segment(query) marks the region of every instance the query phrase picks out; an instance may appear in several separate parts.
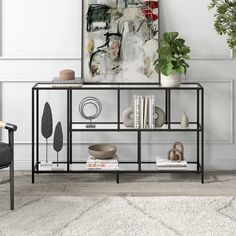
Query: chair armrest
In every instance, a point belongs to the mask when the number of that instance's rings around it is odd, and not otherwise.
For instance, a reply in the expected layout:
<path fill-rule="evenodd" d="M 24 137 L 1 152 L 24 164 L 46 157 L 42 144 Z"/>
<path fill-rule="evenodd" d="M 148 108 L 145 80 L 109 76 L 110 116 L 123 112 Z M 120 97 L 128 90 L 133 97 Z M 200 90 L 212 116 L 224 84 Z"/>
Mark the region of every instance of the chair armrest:
<path fill-rule="evenodd" d="M 16 131 L 17 130 L 17 126 L 13 124 L 7 123 L 0 121 L 0 128 L 4 128 L 9 130 L 10 131 Z"/>

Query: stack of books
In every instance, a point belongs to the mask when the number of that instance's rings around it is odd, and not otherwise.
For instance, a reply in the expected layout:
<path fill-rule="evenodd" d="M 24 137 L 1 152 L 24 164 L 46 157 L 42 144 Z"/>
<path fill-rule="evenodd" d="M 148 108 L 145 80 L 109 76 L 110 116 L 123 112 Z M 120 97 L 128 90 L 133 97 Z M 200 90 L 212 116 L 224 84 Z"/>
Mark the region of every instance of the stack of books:
<path fill-rule="evenodd" d="M 114 158 L 104 159 L 95 159 L 94 157 L 90 156 L 89 157 L 86 164 L 86 169 L 91 170 L 118 170 L 119 168 L 119 166 L 117 156 L 113 157 Z"/>
<path fill-rule="evenodd" d="M 57 77 L 53 79 L 52 82 L 52 87 L 81 87 L 83 85 L 82 80 L 81 78 L 76 78 L 73 80 L 62 80 Z"/>
<path fill-rule="evenodd" d="M 186 160 L 180 161 L 176 161 L 168 160 L 167 157 L 161 157 L 157 156 L 156 159 L 156 164 L 159 170 L 178 170 L 187 169 L 187 162 Z"/>
<path fill-rule="evenodd" d="M 155 114 L 154 95 L 148 95 L 144 96 L 140 95 L 134 95 L 133 97 L 134 117 L 134 128 L 137 129 L 154 129 L 155 127 Z"/>
<path fill-rule="evenodd" d="M 44 161 L 40 161 L 39 166 L 39 170 L 42 171 L 51 171 L 52 169 L 52 164 L 53 166 L 52 161 L 47 161 L 49 162 Z"/>

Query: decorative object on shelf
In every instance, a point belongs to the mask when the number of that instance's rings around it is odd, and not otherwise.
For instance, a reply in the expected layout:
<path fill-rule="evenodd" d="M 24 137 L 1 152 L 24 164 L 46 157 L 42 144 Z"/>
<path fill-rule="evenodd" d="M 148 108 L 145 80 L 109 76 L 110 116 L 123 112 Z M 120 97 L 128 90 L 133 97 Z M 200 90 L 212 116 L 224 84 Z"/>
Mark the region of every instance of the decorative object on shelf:
<path fill-rule="evenodd" d="M 73 80 L 62 80 L 57 77 L 55 77 L 54 79 L 53 77 L 52 83 L 52 87 L 72 87 L 70 88 L 77 87 L 82 87 L 83 84 L 82 79 L 77 77 Z"/>
<path fill-rule="evenodd" d="M 235 12 L 236 6 L 236 1 L 231 1 L 211 0 L 211 4 L 208 7 L 209 10 L 213 10 L 212 9 L 216 10 L 216 13 L 214 14 L 215 18 L 214 27 L 218 34 L 223 35 L 227 35 L 228 37 L 227 42 L 230 48 L 235 50 L 234 51 L 235 56 L 236 54 L 236 16 L 235 18 L 236 10 Z"/>
<path fill-rule="evenodd" d="M 123 123 L 125 126 L 126 127 L 134 127 L 134 122 L 133 113 L 134 115 L 133 109 L 134 108 L 130 107 L 125 110 L 124 111 L 122 115 L 123 119 Z"/>
<path fill-rule="evenodd" d="M 75 77 L 75 72 L 72 70 L 67 69 L 59 72 L 59 77 L 55 77 L 52 81 L 52 87 L 81 87 L 83 85 L 82 80 L 81 78 Z"/>
<path fill-rule="evenodd" d="M 133 101 L 134 107 L 134 108 L 130 107 L 125 110 L 124 111 L 122 115 L 123 119 L 123 124 L 127 127 L 134 127 L 137 129 L 153 129 L 156 127 L 162 127 L 165 123 L 165 115 L 164 111 L 160 108 L 156 106 L 154 106 L 154 96 L 144 96 L 134 95 Z M 152 124 L 154 125 L 149 125 Z"/>
<path fill-rule="evenodd" d="M 41 123 L 41 132 L 43 136 L 46 140 L 46 163 L 48 163 L 48 138 L 50 138 L 53 132 L 53 121 L 51 108 L 48 102 L 46 102 L 44 106 L 44 108 Z"/>
<path fill-rule="evenodd" d="M 75 80 L 75 73 L 74 71 L 69 69 L 64 69 L 66 70 L 61 70 L 59 73 L 59 80 L 67 81 L 70 80 Z"/>
<path fill-rule="evenodd" d="M 155 49 L 158 47 L 158 42 L 155 40 L 158 39 L 159 23 L 159 7 L 158 0 L 145 1 L 143 0 L 121 0 L 111 1 L 109 0 L 97 1 L 83 0 L 83 22 L 84 26 L 83 37 L 83 52 L 82 69 L 84 81 L 88 83 L 112 83 L 139 82 L 154 83 L 158 82 L 158 77 L 154 69 L 153 64 L 157 53 Z"/>
<path fill-rule="evenodd" d="M 160 108 L 156 106 L 155 107 L 155 127 L 162 127 L 165 123 L 165 112 Z"/>
<path fill-rule="evenodd" d="M 92 124 L 92 120 L 95 119 L 101 114 L 102 110 L 102 105 L 99 99 L 95 98 L 97 97 L 87 96 L 89 97 L 86 97 L 80 102 L 79 107 L 79 111 L 81 115 L 84 119 L 90 120 L 90 123 L 86 125 L 86 128 L 94 128 L 97 126 L 94 124 Z M 90 111 L 87 111 L 87 112 L 84 110 L 88 108 L 90 108 Z"/>
<path fill-rule="evenodd" d="M 113 145 L 109 144 L 93 144 L 95 145 L 91 145 L 88 147 L 89 153 L 92 156 L 96 159 L 105 159 L 110 158 L 115 156 L 117 149 L 117 147 Z"/>
<path fill-rule="evenodd" d="M 182 128 L 186 128 L 189 127 L 189 119 L 186 113 L 183 113 L 182 117 L 181 118 L 181 124 L 180 124 Z"/>
<path fill-rule="evenodd" d="M 178 37 L 180 33 L 176 32 L 167 32 L 163 34 L 163 38 L 160 41 L 160 48 L 157 49 L 159 56 L 154 63 L 155 68 L 156 72 L 160 73 L 161 75 L 161 83 L 163 87 L 176 87 L 180 85 L 181 83 L 181 76 L 186 73 L 187 69 L 189 66 L 186 62 L 189 58 L 190 48 L 185 44 L 185 40 L 181 38 Z"/>
<path fill-rule="evenodd" d="M 187 165 L 188 165 L 186 160 L 178 161 L 174 161 L 170 160 L 165 156 L 156 156 L 156 164 L 158 168 L 158 169 L 163 170 L 180 170 L 187 169 Z"/>
<path fill-rule="evenodd" d="M 86 164 L 86 169 L 93 170 L 117 170 L 119 169 L 119 165 L 117 155 L 114 156 L 114 157 L 106 159 L 97 159 L 92 156 L 89 156 L 89 157 Z"/>
<path fill-rule="evenodd" d="M 137 129 L 154 129 L 155 127 L 155 107 L 154 102 L 155 98 L 154 95 L 148 95 L 144 96 L 140 95 L 134 95 L 133 97 L 134 115 L 133 114 L 134 120 L 134 128 Z"/>
<path fill-rule="evenodd" d="M 57 153 L 57 167 L 59 167 L 59 163 L 58 165 L 59 159 L 59 153 L 62 149 L 63 145 L 63 135 L 61 123 L 62 122 L 58 122 L 55 128 L 53 143 L 53 148 Z"/>
<path fill-rule="evenodd" d="M 173 146 L 173 147 L 170 151 L 169 149 L 168 156 L 168 160 L 177 161 L 183 161 L 184 159 L 184 147 L 182 143 L 180 142 L 176 142 Z"/>

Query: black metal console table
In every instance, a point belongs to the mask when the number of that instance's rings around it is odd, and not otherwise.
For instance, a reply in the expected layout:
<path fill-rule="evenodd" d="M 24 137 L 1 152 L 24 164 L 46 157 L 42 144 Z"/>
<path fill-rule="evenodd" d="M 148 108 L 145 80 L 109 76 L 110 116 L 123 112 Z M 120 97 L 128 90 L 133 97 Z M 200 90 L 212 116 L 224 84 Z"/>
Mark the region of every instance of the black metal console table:
<path fill-rule="evenodd" d="M 158 84 L 121 84 L 109 85 L 89 84 L 76 88 L 52 87 L 52 83 L 37 83 L 32 89 L 32 183 L 34 183 L 35 173 L 39 174 L 40 173 L 115 173 L 117 177 L 117 183 L 119 183 L 119 173 L 135 173 L 139 172 L 158 173 L 185 172 L 201 174 L 201 182 L 204 183 L 204 89 L 202 85 L 198 83 L 184 83 L 179 87 L 167 88 L 163 87 Z M 85 169 L 85 162 L 78 162 L 73 161 L 72 152 L 72 132 L 83 132 L 137 132 L 137 161 L 131 161 L 119 162 L 120 165 L 136 165 L 136 168 L 131 170 L 119 168 L 119 170 L 89 170 Z M 40 159 L 39 156 L 39 101 L 40 91 L 45 90 L 64 90 L 67 94 L 67 157 L 66 162 L 59 162 L 68 165 L 65 171 L 53 171 L 39 170 Z M 148 170 L 141 168 L 145 165 L 156 165 L 155 162 L 146 162 L 142 161 L 141 152 L 142 143 L 141 138 L 143 132 L 192 132 L 196 133 L 196 161 L 188 162 L 188 168 L 183 170 L 160 170 L 156 169 Z M 120 106 L 121 92 L 125 90 L 153 91 L 157 92 L 161 90 L 165 92 L 165 107 L 166 119 L 165 124 L 162 128 L 148 129 L 137 129 L 125 127 L 121 121 L 120 116 Z M 79 90 L 98 90 L 102 91 L 107 90 L 112 90 L 116 92 L 117 96 L 117 120 L 114 122 L 95 122 L 97 125 L 95 129 L 90 129 L 86 128 L 87 122 L 74 122 L 72 119 L 72 105 L 73 93 Z M 190 122 L 190 126 L 186 128 L 180 128 L 180 122 L 171 121 L 171 92 L 174 90 L 191 90 L 196 93 L 197 101 L 197 113 L 196 121 Z M 78 170 L 71 170 L 70 166 L 74 164 L 79 164 L 84 165 L 84 169 Z"/>

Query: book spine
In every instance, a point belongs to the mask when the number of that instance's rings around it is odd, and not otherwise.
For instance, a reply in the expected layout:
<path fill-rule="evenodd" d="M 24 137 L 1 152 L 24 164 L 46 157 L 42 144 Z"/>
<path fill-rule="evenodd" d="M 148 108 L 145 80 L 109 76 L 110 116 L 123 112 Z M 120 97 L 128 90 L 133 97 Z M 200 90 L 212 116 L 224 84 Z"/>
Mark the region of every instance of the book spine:
<path fill-rule="evenodd" d="M 152 129 L 156 128 L 155 127 L 155 98 L 153 94 L 152 96 Z"/>
<path fill-rule="evenodd" d="M 148 128 L 151 129 L 152 129 L 152 100 L 150 94 L 148 97 L 148 104 L 149 102 L 148 111 Z"/>
<path fill-rule="evenodd" d="M 136 120 L 137 123 L 136 128 L 139 129 L 140 127 L 140 99 L 138 94 L 136 98 L 136 102 L 137 106 L 136 104 L 137 110 L 137 114 L 136 112 L 137 118 L 137 122 Z"/>
<path fill-rule="evenodd" d="M 136 130 L 137 126 L 137 114 L 136 116 L 137 112 L 137 109 L 136 104 L 137 106 L 136 101 L 136 95 L 134 95 L 133 98 L 133 106 L 134 114 L 133 112 L 134 123 L 134 127 Z"/>
<path fill-rule="evenodd" d="M 143 129 L 144 127 L 144 100 L 143 96 L 140 96 L 140 129 Z"/>
<path fill-rule="evenodd" d="M 143 128 L 146 129 L 147 127 L 146 128 L 147 122 L 147 96 L 145 96 L 144 101 L 144 119 Z"/>

